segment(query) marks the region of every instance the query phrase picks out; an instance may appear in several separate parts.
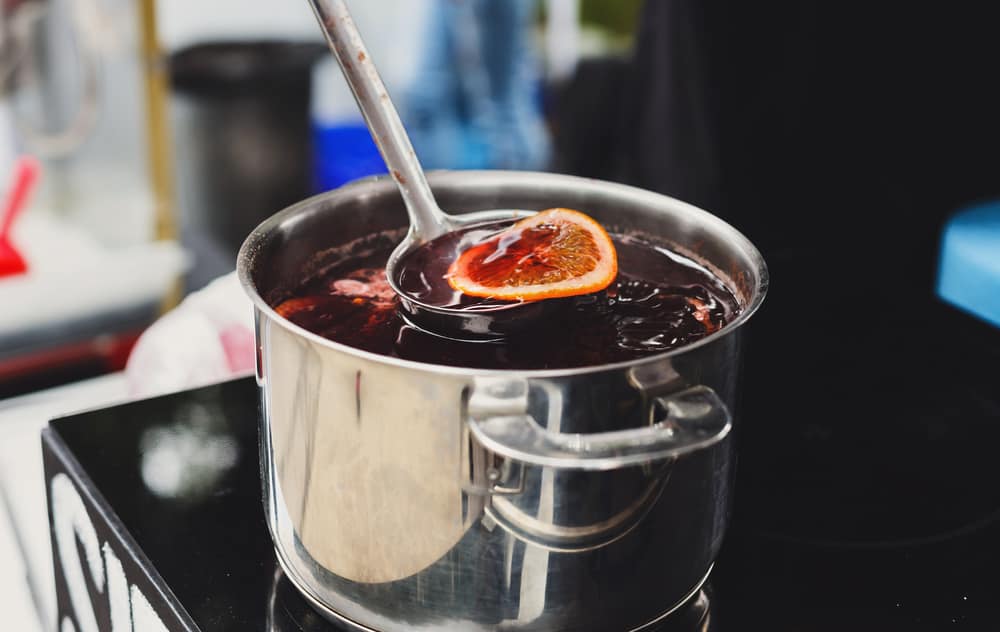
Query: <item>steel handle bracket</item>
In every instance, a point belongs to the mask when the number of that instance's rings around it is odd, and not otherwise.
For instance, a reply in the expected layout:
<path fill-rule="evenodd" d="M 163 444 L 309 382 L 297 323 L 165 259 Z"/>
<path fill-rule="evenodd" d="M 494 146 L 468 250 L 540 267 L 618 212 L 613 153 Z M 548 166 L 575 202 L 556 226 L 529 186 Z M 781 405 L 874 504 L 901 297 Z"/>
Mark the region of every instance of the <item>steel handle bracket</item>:
<path fill-rule="evenodd" d="M 468 407 L 468 425 L 471 433 L 484 448 L 503 457 L 524 463 L 548 467 L 583 470 L 608 470 L 681 456 L 713 445 L 726 437 L 732 428 L 731 416 L 726 406 L 712 389 L 702 385 L 690 387 L 669 395 L 653 398 L 650 407 L 650 425 L 631 429 L 591 434 L 550 432 L 527 413 L 527 383 L 522 380 L 499 380 L 476 386 L 470 395 Z"/>

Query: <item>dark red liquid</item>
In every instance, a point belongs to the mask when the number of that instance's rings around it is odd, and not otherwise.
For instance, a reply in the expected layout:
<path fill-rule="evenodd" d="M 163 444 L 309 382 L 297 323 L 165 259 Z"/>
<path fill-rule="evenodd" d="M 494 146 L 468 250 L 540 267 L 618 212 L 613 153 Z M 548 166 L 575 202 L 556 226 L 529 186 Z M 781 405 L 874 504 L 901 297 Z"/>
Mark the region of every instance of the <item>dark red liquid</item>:
<path fill-rule="evenodd" d="M 384 264 L 393 248 L 388 245 L 356 257 L 346 257 L 299 289 L 275 308 L 294 323 L 331 340 L 383 355 L 428 363 L 480 368 L 529 369 L 566 368 L 611 363 L 663 352 L 695 341 L 719 329 L 739 313 L 739 303 L 721 281 L 695 262 L 635 237 L 612 235 L 618 253 L 619 275 L 606 291 L 570 299 L 572 303 L 557 316 L 499 341 L 467 341 L 441 337 L 413 326 L 397 312 L 398 300 L 384 277 Z M 403 261 L 399 287 L 424 303 L 480 310 L 503 303 L 498 301 L 468 297 L 452 289 L 443 277 L 456 253 L 498 230 L 496 225 L 445 236 Z"/>

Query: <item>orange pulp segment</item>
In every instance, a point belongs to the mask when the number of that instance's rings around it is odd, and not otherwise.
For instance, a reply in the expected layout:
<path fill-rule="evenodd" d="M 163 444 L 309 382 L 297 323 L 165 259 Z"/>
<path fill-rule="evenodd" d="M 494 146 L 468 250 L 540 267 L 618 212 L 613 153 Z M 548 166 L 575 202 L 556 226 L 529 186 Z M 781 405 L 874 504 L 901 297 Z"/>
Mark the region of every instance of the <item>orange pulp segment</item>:
<path fill-rule="evenodd" d="M 603 290 L 613 282 L 618 272 L 617 255 L 611 239 L 602 226 L 587 215 L 571 209 L 553 208 L 519 221 L 498 234 L 463 251 L 450 267 L 447 276 L 450 286 L 470 296 L 516 301 L 530 301 L 587 294 Z"/>

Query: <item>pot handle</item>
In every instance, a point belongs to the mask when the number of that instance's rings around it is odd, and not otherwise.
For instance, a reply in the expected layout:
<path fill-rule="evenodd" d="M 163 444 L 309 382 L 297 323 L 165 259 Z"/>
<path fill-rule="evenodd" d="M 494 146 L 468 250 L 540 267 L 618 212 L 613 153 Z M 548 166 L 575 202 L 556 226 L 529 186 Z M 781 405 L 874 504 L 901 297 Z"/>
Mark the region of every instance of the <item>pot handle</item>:
<path fill-rule="evenodd" d="M 539 425 L 534 418 L 524 412 L 527 398 L 527 384 L 517 381 L 504 380 L 480 387 L 479 383 L 469 399 L 468 425 L 472 434 L 483 447 L 501 456 L 525 463 L 556 468 L 583 470 L 609 470 L 684 455 L 713 445 L 726 437 L 732 428 L 730 412 L 712 388 L 702 385 L 690 387 L 669 395 L 653 398 L 649 425 L 633 429 L 590 434 L 564 433 L 551 432 Z"/>

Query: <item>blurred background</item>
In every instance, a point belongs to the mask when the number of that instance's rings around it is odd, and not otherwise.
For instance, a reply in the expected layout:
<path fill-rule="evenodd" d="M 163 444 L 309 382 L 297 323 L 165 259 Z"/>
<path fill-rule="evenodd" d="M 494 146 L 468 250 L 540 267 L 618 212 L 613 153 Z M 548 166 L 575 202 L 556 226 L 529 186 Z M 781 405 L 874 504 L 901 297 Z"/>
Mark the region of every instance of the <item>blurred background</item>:
<path fill-rule="evenodd" d="M 825 333 L 851 332 L 859 309 L 877 300 L 879 316 L 912 323 L 922 316 L 904 297 L 933 295 L 946 220 L 962 208 L 992 201 L 1000 192 L 998 101 L 991 88 L 992 60 L 985 17 L 967 9 L 938 13 L 880 3 L 862 16 L 817 2 L 778 2 L 764 8 L 719 0 L 371 0 L 355 3 L 356 15 L 426 168 L 549 170 L 627 182 L 701 205 L 732 223 L 762 248 L 776 279 L 768 311 L 820 322 Z M 171 0 L 3 0 L 0 16 L 0 187 L 4 202 L 0 244 L 0 398 L 121 368 L 138 334 L 164 311 L 234 267 L 235 252 L 258 222 L 294 201 L 385 170 L 344 82 L 322 40 L 308 5 L 260 0 Z M 764 317 L 759 329 L 788 338 L 797 324 Z"/>
<path fill-rule="evenodd" d="M 768 310 L 810 316 L 836 332 L 854 315 L 847 294 L 862 304 L 876 296 L 933 293 L 945 220 L 960 209 L 1000 194 L 997 101 L 990 88 L 991 60 L 984 18 L 971 9 L 939 14 L 881 3 L 861 16 L 817 3 L 776 3 L 765 9 L 723 1 L 659 0 L 368 0 L 353 9 L 426 169 L 487 168 L 549 170 L 627 182 L 701 205 L 732 223 L 762 248 L 781 291 L 772 293 Z M 4 258 L 15 262 L 0 265 L 0 398 L 121 368 L 137 335 L 162 312 L 233 268 L 237 247 L 257 222 L 297 200 L 385 170 L 307 4 L 266 1 L 4 0 L 0 33 L 0 185 L 6 202 L 21 201 L 1 225 Z M 896 309 L 903 320 L 919 319 L 903 300 L 879 303 L 883 316 Z"/>

